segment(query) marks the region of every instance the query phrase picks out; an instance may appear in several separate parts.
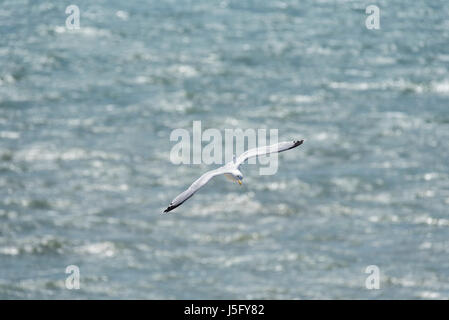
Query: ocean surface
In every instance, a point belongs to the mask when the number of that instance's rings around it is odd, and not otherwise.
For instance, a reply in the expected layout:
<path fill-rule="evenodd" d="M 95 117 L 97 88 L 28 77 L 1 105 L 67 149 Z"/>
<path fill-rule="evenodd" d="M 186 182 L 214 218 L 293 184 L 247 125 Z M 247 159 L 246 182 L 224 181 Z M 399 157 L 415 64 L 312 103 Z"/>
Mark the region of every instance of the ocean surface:
<path fill-rule="evenodd" d="M 380 8 L 380 30 L 369 30 L 365 25 L 367 1 L 255 1 L 248 0 L 96 1 L 42 1 L 0 0 L 0 299 L 449 299 L 449 3 L 445 0 L 372 2 Z M 280 154 L 277 175 L 261 176 L 257 165 L 243 165 L 244 181 L 243 187 L 219 177 L 170 214 L 161 214 L 172 199 L 203 173 L 217 166 L 204 164 L 176 165 L 170 162 L 171 132 L 179 127 L 191 132 L 193 121 L 201 121 L 203 129 L 278 129 L 280 140 L 307 139 L 302 147 Z M 80 30 L 67 30 L 65 9 L 71 3 L 80 8 Z M 66 288 L 66 269 L 70 264 L 80 268 L 80 290 Z M 380 289 L 366 288 L 367 266 L 379 267 Z"/>

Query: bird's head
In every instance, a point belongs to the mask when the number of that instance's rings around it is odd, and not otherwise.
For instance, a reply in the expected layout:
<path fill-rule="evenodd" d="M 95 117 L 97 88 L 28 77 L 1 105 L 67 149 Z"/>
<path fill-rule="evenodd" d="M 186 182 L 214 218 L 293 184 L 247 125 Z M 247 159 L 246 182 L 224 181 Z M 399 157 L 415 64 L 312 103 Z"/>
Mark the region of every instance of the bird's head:
<path fill-rule="evenodd" d="M 239 170 L 235 170 L 233 173 L 233 175 L 236 181 L 241 185 L 242 185 L 243 175 Z"/>

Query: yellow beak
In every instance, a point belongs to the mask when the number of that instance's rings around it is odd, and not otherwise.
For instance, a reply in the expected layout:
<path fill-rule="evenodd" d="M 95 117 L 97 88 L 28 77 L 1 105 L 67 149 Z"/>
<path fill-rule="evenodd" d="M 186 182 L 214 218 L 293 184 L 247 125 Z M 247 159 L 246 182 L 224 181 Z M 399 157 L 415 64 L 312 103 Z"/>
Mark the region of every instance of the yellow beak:
<path fill-rule="evenodd" d="M 241 180 L 237 180 L 240 185 L 242 185 L 242 184 Z"/>

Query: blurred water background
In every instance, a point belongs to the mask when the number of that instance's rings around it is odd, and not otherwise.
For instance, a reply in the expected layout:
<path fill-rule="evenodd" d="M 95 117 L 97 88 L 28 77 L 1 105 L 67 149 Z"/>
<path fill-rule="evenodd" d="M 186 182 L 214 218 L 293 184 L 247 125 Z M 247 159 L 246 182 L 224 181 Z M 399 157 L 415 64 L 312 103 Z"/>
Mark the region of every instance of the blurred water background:
<path fill-rule="evenodd" d="M 358 299 L 449 298 L 449 149 L 449 4 L 446 0 L 410 1 L 280 1 L 225 0 L 117 1 L 46 1 L 0 0 L 0 299 L 83 299 L 87 298 L 202 299 Z M 171 199 L 211 166 L 171 164 L 169 154 L 174 144 L 168 138 L 175 127 L 190 130 L 194 120 L 201 120 L 204 128 L 279 128 L 279 140 L 306 139 L 304 146 L 281 155 L 276 176 L 259 176 L 257 165 L 244 166 L 245 184 L 241 187 L 220 177 L 171 214 L 161 215 Z M 365 267 L 376 264 L 381 270 L 381 290 L 365 289 Z M 70 290 L 65 288 L 65 267 L 77 264 L 81 274 L 81 290 Z M 381 30 L 367 30 L 365 9 L 370 3 L 380 6 Z M 81 29 L 67 31 L 65 8 L 71 4 L 79 5 Z"/>

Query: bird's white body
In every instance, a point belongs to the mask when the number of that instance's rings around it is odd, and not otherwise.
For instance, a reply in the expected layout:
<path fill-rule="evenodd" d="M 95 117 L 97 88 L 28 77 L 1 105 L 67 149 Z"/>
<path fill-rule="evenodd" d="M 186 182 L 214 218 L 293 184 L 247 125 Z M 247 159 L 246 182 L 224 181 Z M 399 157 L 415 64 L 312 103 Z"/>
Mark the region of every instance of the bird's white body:
<path fill-rule="evenodd" d="M 214 170 L 209 171 L 204 174 L 198 179 L 192 183 L 190 187 L 175 198 L 170 204 L 164 212 L 168 212 L 179 206 L 191 197 L 213 177 L 224 174 L 227 178 L 240 184 L 242 184 L 243 175 L 239 168 L 242 163 L 249 158 L 261 155 L 263 155 L 275 152 L 282 152 L 296 147 L 302 144 L 304 140 L 299 141 L 283 142 L 269 146 L 261 147 L 248 150 L 236 158 L 234 155 L 233 161 L 229 162 L 223 166 Z"/>

